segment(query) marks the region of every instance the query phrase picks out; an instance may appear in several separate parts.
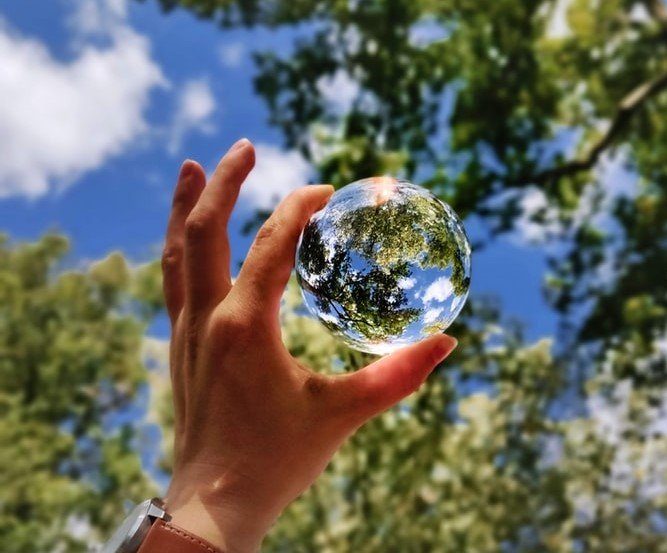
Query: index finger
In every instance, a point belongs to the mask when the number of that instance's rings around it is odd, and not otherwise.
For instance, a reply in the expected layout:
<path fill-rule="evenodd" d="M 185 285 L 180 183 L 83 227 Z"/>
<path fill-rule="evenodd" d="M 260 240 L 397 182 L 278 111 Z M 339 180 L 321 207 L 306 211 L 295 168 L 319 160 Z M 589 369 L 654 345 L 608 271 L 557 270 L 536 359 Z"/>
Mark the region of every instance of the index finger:
<path fill-rule="evenodd" d="M 255 161 L 254 149 L 248 139 L 242 139 L 233 146 L 222 159 L 210 180 L 202 192 L 196 205 L 188 216 L 185 227 L 186 241 L 185 249 L 186 303 L 193 311 L 211 308 L 223 299 L 231 287 L 230 258 L 230 249 L 227 228 L 228 221 L 238 196 L 241 185 L 252 168 Z"/>
<path fill-rule="evenodd" d="M 247 306 L 265 313 L 277 314 L 282 294 L 288 281 L 293 267 L 296 248 L 300 234 L 310 217 L 314 212 L 323 207 L 333 192 L 333 187 L 329 185 L 308 185 L 293 192 L 280 203 L 258 232 L 231 292 Z"/>

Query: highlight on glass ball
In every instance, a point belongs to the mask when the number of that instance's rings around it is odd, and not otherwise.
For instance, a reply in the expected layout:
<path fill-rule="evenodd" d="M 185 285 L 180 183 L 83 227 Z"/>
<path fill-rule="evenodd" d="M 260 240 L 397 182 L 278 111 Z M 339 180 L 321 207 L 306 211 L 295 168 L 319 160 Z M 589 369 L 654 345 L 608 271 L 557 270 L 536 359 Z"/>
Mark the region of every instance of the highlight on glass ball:
<path fill-rule="evenodd" d="M 324 208 L 313 215 L 303 230 L 296 255 L 296 272 L 306 307 L 331 332 L 356 350 L 383 355 L 446 329 L 461 311 L 469 291 L 471 267 L 471 248 L 462 223 L 451 207 L 422 187 L 390 177 L 376 177 L 357 181 L 336 191 Z"/>

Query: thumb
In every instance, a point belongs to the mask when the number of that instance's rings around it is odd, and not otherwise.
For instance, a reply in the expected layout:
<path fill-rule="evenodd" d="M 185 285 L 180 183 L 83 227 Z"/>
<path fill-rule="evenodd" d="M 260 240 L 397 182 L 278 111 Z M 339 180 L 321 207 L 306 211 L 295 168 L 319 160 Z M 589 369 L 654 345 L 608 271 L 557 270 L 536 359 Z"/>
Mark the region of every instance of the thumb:
<path fill-rule="evenodd" d="M 389 408 L 418 389 L 435 367 L 453 351 L 457 344 L 457 339 L 443 334 L 438 334 L 413 345 L 400 350 L 371 364 L 356 372 L 342 377 L 342 392 L 345 397 L 338 405 L 345 405 L 348 413 L 361 423 Z"/>

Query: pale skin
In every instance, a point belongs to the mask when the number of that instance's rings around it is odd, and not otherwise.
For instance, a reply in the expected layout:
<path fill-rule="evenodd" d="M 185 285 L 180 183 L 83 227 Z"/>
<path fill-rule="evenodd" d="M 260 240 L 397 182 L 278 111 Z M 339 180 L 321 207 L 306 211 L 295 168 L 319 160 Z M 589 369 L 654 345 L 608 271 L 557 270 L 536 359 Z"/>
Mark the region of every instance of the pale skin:
<path fill-rule="evenodd" d="M 166 502 L 175 524 L 207 540 L 226 553 L 258 552 L 264 537 L 286 506 L 311 486 L 344 441 L 368 420 L 417 390 L 437 364 L 446 358 L 456 345 L 456 339 L 440 334 L 387 356 L 352 374 L 329 376 L 315 373 L 292 357 L 282 343 L 278 315 L 281 297 L 291 274 L 298 237 L 311 214 L 324 206 L 334 189 L 328 185 L 308 185 L 297 190 L 282 201 L 259 231 L 237 278 L 232 285 L 227 224 L 243 182 L 255 163 L 253 144 L 244 139 L 231 146 L 208 181 L 202 167 L 190 159 L 183 164 L 176 187 L 163 255 L 164 293 L 172 327 L 170 360 L 175 410 L 175 467 Z"/>

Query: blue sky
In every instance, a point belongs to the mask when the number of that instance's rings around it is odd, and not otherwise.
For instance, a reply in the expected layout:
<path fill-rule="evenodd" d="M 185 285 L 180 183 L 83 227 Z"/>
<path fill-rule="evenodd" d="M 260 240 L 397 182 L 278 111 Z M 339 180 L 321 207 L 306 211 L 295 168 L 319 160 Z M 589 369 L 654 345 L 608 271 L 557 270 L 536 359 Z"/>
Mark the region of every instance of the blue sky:
<path fill-rule="evenodd" d="M 239 228 L 257 206 L 265 208 L 293 188 L 312 179 L 312 170 L 296 152 L 283 151 L 280 133 L 268 125 L 268 113 L 261 99 L 254 95 L 252 83 L 254 68 L 250 53 L 256 48 L 289 53 L 295 30 L 224 30 L 181 11 L 163 15 L 152 0 L 142 3 L 119 0 L 57 0 L 46 2 L 0 0 L 0 144 L 0 229 L 16 240 L 33 239 L 48 230 L 62 231 L 72 239 L 73 250 L 68 263 L 76 265 L 118 249 L 139 262 L 159 253 L 175 175 L 186 156 L 199 160 L 209 171 L 230 143 L 246 135 L 258 148 L 258 165 L 242 195 L 230 230 L 235 261 L 241 261 L 251 238 L 240 235 Z M 528 246 L 521 234 L 499 240 L 473 256 L 473 294 L 498 294 L 506 314 L 524 320 L 528 338 L 535 339 L 553 333 L 557 322 L 541 297 L 541 285 L 545 267 L 544 254 L 538 246 Z M 468 222 L 469 229 L 476 233 L 476 225 Z"/>

